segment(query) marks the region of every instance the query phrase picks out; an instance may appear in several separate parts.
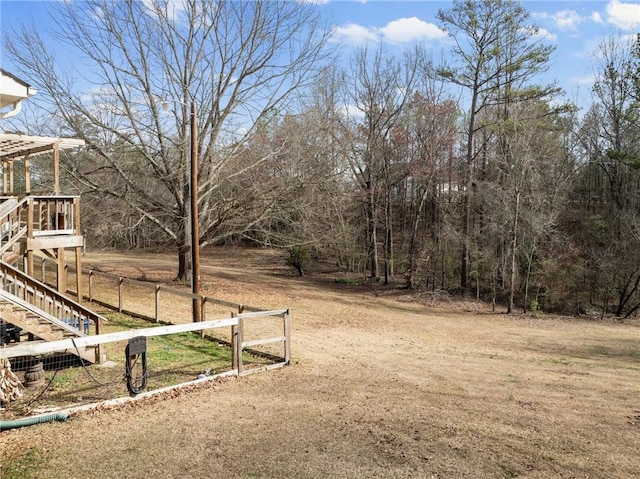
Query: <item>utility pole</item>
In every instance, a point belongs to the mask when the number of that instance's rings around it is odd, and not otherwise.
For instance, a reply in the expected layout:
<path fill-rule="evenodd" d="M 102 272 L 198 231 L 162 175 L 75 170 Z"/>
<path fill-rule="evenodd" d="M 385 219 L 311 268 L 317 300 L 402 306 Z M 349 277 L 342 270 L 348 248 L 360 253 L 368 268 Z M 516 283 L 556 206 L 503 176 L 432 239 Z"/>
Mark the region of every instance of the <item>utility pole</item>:
<path fill-rule="evenodd" d="M 200 295 L 200 265 L 199 242 L 198 183 L 198 139 L 197 116 L 195 101 L 191 101 L 191 146 L 190 171 L 191 175 L 190 182 L 190 194 L 191 206 L 190 210 L 191 236 L 191 293 L 195 295 Z M 199 322 L 202 320 L 201 313 L 201 299 L 194 296 L 192 306 L 193 322 Z"/>

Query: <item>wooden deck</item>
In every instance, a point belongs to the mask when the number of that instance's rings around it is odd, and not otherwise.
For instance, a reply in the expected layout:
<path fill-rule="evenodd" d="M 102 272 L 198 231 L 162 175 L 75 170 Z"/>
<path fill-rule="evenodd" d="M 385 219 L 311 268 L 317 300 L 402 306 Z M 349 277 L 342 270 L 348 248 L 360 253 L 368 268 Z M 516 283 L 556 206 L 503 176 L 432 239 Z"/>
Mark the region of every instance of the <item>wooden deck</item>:
<path fill-rule="evenodd" d="M 66 276 L 64 272 L 64 252 L 66 248 L 74 248 L 76 253 L 76 265 L 80 268 L 80 258 L 83 239 L 79 232 L 79 196 L 28 196 L 21 199 L 11 196 L 0 198 L 0 278 L 2 286 L 0 293 L 0 318 L 21 328 L 29 333 L 30 337 L 54 342 L 68 337 L 85 337 L 85 326 L 90 326 L 94 334 L 100 334 L 103 318 L 81 304 L 65 296 L 59 291 L 66 291 Z M 34 278 L 34 256 L 37 252 L 55 261 L 57 265 L 57 291 Z M 93 351 L 81 351 L 80 356 L 93 362 L 98 362 L 103 358 L 98 347 Z M 78 298 L 82 301 L 81 277 L 78 277 Z M 24 266 L 24 271 L 17 266 Z"/>

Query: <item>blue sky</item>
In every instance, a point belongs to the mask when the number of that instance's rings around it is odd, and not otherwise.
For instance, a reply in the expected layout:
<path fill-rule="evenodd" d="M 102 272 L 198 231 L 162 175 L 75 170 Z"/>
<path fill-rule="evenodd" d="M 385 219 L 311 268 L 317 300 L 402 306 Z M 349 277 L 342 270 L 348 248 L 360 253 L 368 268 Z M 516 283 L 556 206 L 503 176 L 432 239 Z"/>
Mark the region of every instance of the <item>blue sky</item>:
<path fill-rule="evenodd" d="M 531 20 L 540 27 L 541 40 L 553 44 L 556 48 L 549 74 L 552 79 L 556 79 L 565 90 L 568 99 L 581 103 L 587 101 L 593 81 L 593 55 L 600 40 L 611 35 L 629 35 L 640 32 L 640 2 L 626 2 L 618 0 L 601 0 L 597 1 L 522 1 L 523 5 L 531 15 Z M 380 0 L 358 1 L 332 1 L 314 0 L 333 15 L 336 24 L 333 41 L 341 45 L 355 45 L 379 41 L 399 47 L 410 46 L 416 42 L 422 42 L 433 50 L 436 61 L 446 49 L 446 38 L 437 27 L 436 14 L 438 10 L 450 8 L 452 3 L 448 1 L 386 1 Z"/>
<path fill-rule="evenodd" d="M 531 14 L 531 18 L 540 28 L 541 39 L 557 46 L 549 74 L 552 79 L 556 79 L 565 90 L 569 100 L 587 100 L 593 80 L 592 57 L 596 46 L 601 39 L 610 35 L 629 35 L 640 31 L 640 2 L 613 0 L 592 1 L 522 1 L 523 5 Z M 434 60 L 440 58 L 446 46 L 446 36 L 436 27 L 436 14 L 439 9 L 446 9 L 452 5 L 450 1 L 328 0 L 298 0 L 315 3 L 335 25 L 331 42 L 346 49 L 347 58 L 350 48 L 369 42 L 376 44 L 381 41 L 393 48 L 411 47 L 417 42 L 422 42 L 433 51 Z M 35 0 L 0 0 L 0 26 L 4 35 L 13 26 L 34 21 L 36 26 L 50 27 L 43 3 Z M 11 64 L 0 55 L 0 65 L 11 72 Z M 168 0 L 179 4 L 181 0 Z"/>

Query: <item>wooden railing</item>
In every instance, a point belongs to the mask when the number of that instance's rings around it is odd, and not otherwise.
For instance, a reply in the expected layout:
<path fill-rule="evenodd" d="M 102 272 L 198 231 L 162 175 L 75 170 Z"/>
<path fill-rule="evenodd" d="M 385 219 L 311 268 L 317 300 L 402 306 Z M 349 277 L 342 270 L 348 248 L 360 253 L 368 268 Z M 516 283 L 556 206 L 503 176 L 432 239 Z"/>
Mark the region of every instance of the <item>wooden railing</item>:
<path fill-rule="evenodd" d="M 0 278 L 3 289 L 57 318 L 67 322 L 84 333 L 87 325 L 90 334 L 101 334 L 103 317 L 58 292 L 54 289 L 4 262 L 0 262 Z"/>
<path fill-rule="evenodd" d="M 79 200 L 79 196 L 31 196 L 26 198 L 29 202 L 28 213 L 28 220 L 31 225 L 31 229 L 33 236 L 57 234 L 78 234 L 76 230 L 79 223 L 79 208 L 77 207 Z"/>
<path fill-rule="evenodd" d="M 94 270 L 83 270 L 82 275 L 88 279 L 87 293 L 83 299 L 91 304 L 99 304 L 110 309 L 155 323 L 176 324 L 176 318 L 163 311 L 162 304 L 169 305 L 177 303 L 180 299 L 196 300 L 201 308 L 200 319 L 206 323 L 213 313 L 208 308 L 219 307 L 230 310 L 232 317 L 237 319 L 231 331 L 230 341 L 220 337 L 213 337 L 217 342 L 231 346 L 234 354 L 234 368 L 243 373 L 242 351 L 276 360 L 278 365 L 291 363 L 291 315 L 288 309 L 279 310 L 275 313 L 259 307 L 228 301 L 180 290 L 163 285 L 126 278 L 108 273 Z M 246 320 L 250 318 L 267 318 L 270 317 L 279 317 L 281 321 L 277 334 L 246 341 L 247 329 Z M 280 342 L 284 350 L 282 354 L 272 354 L 257 350 L 254 347 Z M 40 270 L 43 281 L 47 280 L 47 264 L 52 262 L 46 258 L 41 258 Z M 94 279 L 102 278 L 110 282 L 109 288 L 104 284 L 94 285 Z M 77 272 L 73 266 L 65 264 L 65 274 Z M 106 288 L 113 292 L 108 299 L 95 291 L 104 292 Z M 153 295 L 150 305 L 146 295 Z M 70 294 L 75 294 L 75 291 L 66 291 Z M 65 279 L 65 283 L 73 283 Z M 220 308 L 216 308 L 219 315 Z M 130 304 L 127 308 L 124 303 Z"/>
<path fill-rule="evenodd" d="M 233 332 L 232 339 L 232 373 L 236 375 L 246 375 L 282 367 L 291 364 L 290 333 L 291 317 L 288 309 L 278 310 L 254 312 L 237 315 L 227 319 L 212 320 L 194 323 L 178 324 L 157 327 L 138 329 L 133 329 L 96 336 L 88 336 L 43 343 L 22 343 L 9 348 L 0 348 L 0 358 L 10 358 L 33 355 L 39 355 L 81 347 L 101 346 L 108 343 L 125 340 L 140 336 L 151 337 L 188 332 L 203 331 L 216 328 L 231 327 Z M 276 342 L 285 341 L 285 352 L 278 362 L 257 368 L 245 369 L 243 362 L 243 354 L 249 347 Z M 251 341 L 243 341 L 244 320 L 255 318 L 266 318 L 269 317 L 281 317 L 284 325 L 284 336 L 278 337 L 258 339 Z"/>
<path fill-rule="evenodd" d="M 28 197 L 19 201 L 15 198 L 9 198 L 3 197 L 0 206 L 0 255 L 12 248 L 14 244 L 27 234 L 27 224 L 26 224 L 28 208 Z"/>
<path fill-rule="evenodd" d="M 200 318 L 205 322 L 207 314 L 206 304 L 228 307 L 240 314 L 247 312 L 262 312 L 264 308 L 227 301 L 175 289 L 167 286 L 126 278 L 95 270 L 83 270 L 83 274 L 88 278 L 88 290 L 85 299 L 90 302 L 102 302 L 94 296 L 94 277 L 103 277 L 117 282 L 117 303 L 104 305 L 117 311 L 153 322 L 162 322 L 169 323 L 170 321 L 162 316 L 161 299 L 161 293 L 164 292 L 168 296 L 180 297 L 197 301 L 201 309 Z M 124 307 L 126 292 L 132 290 L 127 285 L 136 287 L 154 293 L 155 299 L 154 315 L 150 316 Z M 51 260 L 43 258 L 41 263 L 42 277 L 46 277 L 45 264 Z M 65 272 L 71 271 L 75 272 L 75 268 L 65 265 Z M 134 298 L 137 292 L 130 293 L 130 298 Z M 172 302 L 171 298 L 166 302 Z"/>
<path fill-rule="evenodd" d="M 0 197 L 0 254 L 6 252 L 18 241 L 26 236 L 32 238 L 54 235 L 78 235 L 77 227 L 79 220 L 78 196 L 28 196 L 18 201 L 15 197 Z"/>

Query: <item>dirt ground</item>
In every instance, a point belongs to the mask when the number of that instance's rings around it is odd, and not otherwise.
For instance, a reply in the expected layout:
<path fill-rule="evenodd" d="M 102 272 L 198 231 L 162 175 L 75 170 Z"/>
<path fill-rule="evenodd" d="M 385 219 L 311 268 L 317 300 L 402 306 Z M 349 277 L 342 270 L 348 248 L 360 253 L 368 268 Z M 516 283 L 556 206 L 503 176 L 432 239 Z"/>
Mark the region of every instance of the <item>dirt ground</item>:
<path fill-rule="evenodd" d="M 317 272 L 304 278 L 294 277 L 283 265 L 282 255 L 262 250 L 218 249 L 203 253 L 202 279 L 208 296 L 274 309 L 288 306 L 292 310 L 294 364 L 286 368 L 221 382 L 207 387 L 121 408 L 72 416 L 70 420 L 0 433 L 3 479 L 14 477 L 63 478 L 358 478 L 640 478 L 640 326 L 639 322 L 500 314 L 474 302 L 438 302 L 417 298 L 398 288 L 369 288 L 337 283 L 338 273 Z M 156 281 L 169 281 L 175 273 L 173 254 L 87 254 L 84 265 Z"/>

